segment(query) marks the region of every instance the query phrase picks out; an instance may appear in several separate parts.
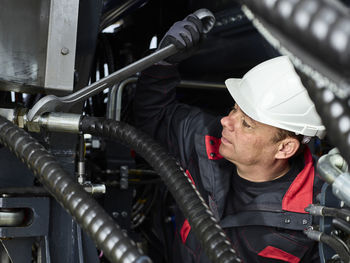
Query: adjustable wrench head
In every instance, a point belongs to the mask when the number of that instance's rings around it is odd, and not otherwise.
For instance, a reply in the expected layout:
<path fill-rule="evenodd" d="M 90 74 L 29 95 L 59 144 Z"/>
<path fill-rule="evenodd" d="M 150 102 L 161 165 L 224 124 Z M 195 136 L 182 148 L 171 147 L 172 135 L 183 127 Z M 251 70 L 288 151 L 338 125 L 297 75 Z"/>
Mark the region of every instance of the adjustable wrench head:
<path fill-rule="evenodd" d="M 27 116 L 28 121 L 32 121 L 35 117 L 42 115 L 44 113 L 49 112 L 56 111 L 58 107 L 62 105 L 62 103 L 59 99 L 59 98 L 53 95 L 48 95 L 42 98 L 28 111 Z"/>

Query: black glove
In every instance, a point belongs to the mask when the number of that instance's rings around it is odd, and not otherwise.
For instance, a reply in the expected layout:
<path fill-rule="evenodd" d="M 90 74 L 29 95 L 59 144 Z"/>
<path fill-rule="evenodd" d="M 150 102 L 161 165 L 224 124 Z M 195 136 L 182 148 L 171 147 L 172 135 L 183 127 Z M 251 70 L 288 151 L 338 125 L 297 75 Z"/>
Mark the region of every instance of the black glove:
<path fill-rule="evenodd" d="M 170 44 L 174 44 L 179 51 L 178 53 L 167 58 L 165 61 L 172 64 L 175 64 L 189 57 L 193 54 L 196 49 L 196 47 L 200 40 L 203 33 L 203 26 L 201 20 L 195 16 L 196 15 L 191 14 L 181 21 L 176 22 L 168 31 L 160 42 L 158 49 L 168 46 Z"/>

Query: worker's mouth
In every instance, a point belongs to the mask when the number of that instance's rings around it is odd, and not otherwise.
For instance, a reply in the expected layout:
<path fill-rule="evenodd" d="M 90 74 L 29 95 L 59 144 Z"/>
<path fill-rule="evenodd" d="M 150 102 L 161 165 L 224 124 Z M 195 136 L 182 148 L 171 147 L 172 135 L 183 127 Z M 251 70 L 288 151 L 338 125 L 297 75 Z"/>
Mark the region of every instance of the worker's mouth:
<path fill-rule="evenodd" d="M 222 135 L 221 140 L 222 143 L 225 144 L 233 144 Z"/>

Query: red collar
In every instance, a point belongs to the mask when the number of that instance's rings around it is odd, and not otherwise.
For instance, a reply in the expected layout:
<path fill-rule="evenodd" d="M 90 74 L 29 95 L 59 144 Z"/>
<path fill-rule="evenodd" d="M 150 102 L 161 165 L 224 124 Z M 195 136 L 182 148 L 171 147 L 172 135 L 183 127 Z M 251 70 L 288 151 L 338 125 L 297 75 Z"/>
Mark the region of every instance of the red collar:
<path fill-rule="evenodd" d="M 304 169 L 299 173 L 290 186 L 283 198 L 282 203 L 282 209 L 286 211 L 296 212 L 301 213 L 306 213 L 304 210 L 307 206 L 313 202 L 313 186 L 315 173 L 314 168 L 312 157 L 310 150 L 307 147 L 304 152 L 304 156 L 305 164 Z"/>

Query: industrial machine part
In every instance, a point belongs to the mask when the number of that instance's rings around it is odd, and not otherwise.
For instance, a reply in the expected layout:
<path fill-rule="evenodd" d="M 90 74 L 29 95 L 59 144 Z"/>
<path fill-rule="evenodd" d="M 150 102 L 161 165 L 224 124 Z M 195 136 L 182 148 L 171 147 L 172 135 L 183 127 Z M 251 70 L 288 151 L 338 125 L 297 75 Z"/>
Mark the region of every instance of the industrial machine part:
<path fill-rule="evenodd" d="M 317 168 L 321 177 L 328 183 L 332 186 L 333 194 L 339 198 L 339 199 L 344 201 L 350 207 L 350 194 L 349 190 L 350 184 L 350 175 L 347 170 L 348 166 L 343 158 L 337 151 L 334 151 L 322 156 L 319 160 Z"/>
<path fill-rule="evenodd" d="M 56 160 L 48 153 L 46 149 L 24 131 L 1 117 L 0 120 L 0 139 L 1 143 L 10 149 L 33 170 L 34 173 L 47 189 L 89 234 L 94 240 L 97 246 L 102 249 L 108 258 L 113 262 L 152 262 L 147 256 L 143 256 L 136 246 L 120 229 L 109 215 L 99 206 L 97 202 L 82 189 L 62 168 Z"/>
<path fill-rule="evenodd" d="M 32 0 L 23 2 L 21 1 L 14 1 L 0 0 L 0 14 L 2 21 L 16 21 L 16 23 L 12 22 L 4 22 L 0 23 L 0 63 L 2 66 L 0 68 L 0 90 L 8 90 L 12 91 L 33 93 L 44 92 L 50 94 L 66 94 L 73 91 L 73 84 L 78 18 L 79 0 L 65 0 L 61 1 L 55 0 L 49 2 L 44 0 L 38 1 Z"/>

